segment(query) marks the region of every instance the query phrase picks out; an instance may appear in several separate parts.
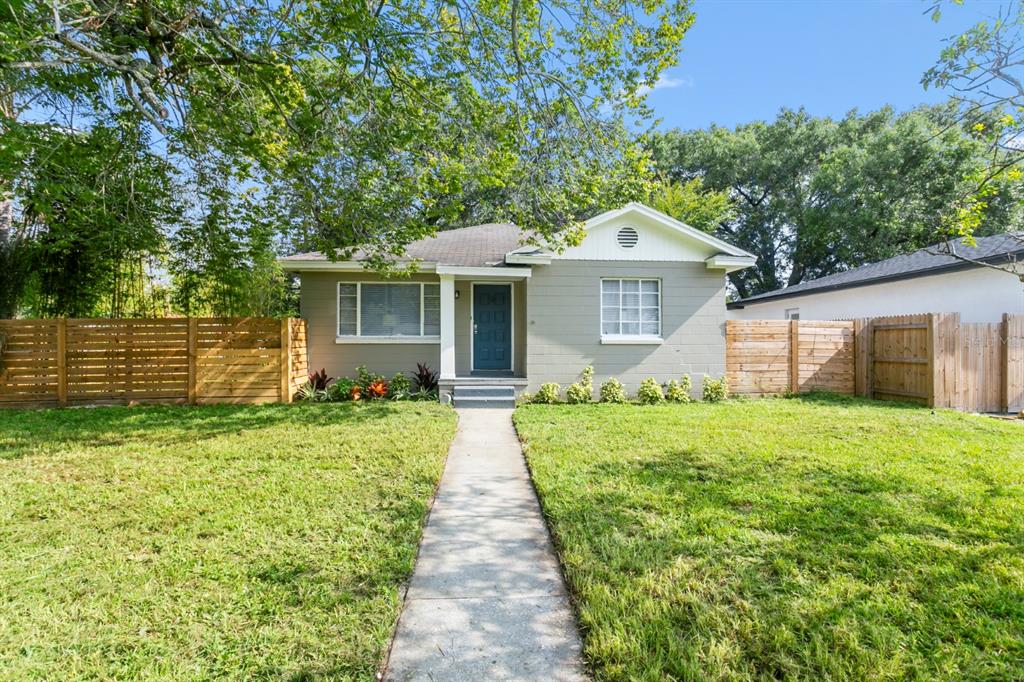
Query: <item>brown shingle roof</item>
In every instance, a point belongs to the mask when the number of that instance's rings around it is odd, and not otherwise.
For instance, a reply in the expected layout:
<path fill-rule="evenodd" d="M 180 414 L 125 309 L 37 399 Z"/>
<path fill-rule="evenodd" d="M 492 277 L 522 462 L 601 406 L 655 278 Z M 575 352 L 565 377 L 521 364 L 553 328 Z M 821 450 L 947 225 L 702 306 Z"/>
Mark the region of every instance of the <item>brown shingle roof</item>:
<path fill-rule="evenodd" d="M 503 265 L 504 255 L 520 247 L 529 236 L 527 232 L 511 223 L 494 223 L 441 231 L 437 235 L 412 242 L 407 248 L 404 260 L 419 259 L 425 262 L 456 266 L 486 266 Z M 308 252 L 285 257 L 282 261 L 328 261 L 327 257 L 321 252 Z M 350 260 L 359 261 L 365 254 L 357 251 Z"/>

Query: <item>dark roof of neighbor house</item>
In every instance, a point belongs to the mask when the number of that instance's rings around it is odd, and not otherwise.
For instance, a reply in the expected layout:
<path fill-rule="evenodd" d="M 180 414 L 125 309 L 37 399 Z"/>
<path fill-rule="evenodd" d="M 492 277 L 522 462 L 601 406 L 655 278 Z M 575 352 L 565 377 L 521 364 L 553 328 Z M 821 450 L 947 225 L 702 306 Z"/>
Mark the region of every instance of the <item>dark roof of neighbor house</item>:
<path fill-rule="evenodd" d="M 494 223 L 440 231 L 434 236 L 414 241 L 407 247 L 405 256 L 399 260 L 406 261 L 417 259 L 426 262 L 454 266 L 502 266 L 506 254 L 519 248 L 531 236 L 528 232 L 511 223 Z M 327 256 L 319 252 L 308 252 L 285 257 L 281 261 L 328 261 Z M 365 257 L 365 252 L 356 251 L 350 260 L 358 261 Z"/>
<path fill-rule="evenodd" d="M 746 305 L 805 294 L 863 286 L 884 282 L 931 275 L 946 271 L 979 266 L 942 253 L 938 253 L 939 245 L 934 245 L 917 251 L 801 283 L 781 289 L 747 297 L 727 304 L 729 308 L 741 308 Z M 996 264 L 1001 262 L 1006 263 L 1012 258 L 1024 255 L 1024 232 L 1013 232 L 976 239 L 976 246 L 971 247 L 958 242 L 953 242 L 956 253 L 973 260 Z"/>

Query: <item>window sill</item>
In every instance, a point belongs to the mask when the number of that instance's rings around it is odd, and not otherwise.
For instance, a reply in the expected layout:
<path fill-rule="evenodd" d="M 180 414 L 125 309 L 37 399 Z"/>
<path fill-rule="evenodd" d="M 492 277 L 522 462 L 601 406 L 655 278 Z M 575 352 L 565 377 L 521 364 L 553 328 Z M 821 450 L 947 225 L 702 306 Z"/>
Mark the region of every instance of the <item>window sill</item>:
<path fill-rule="evenodd" d="M 632 337 L 601 337 L 601 345 L 660 345 L 665 341 L 660 337 L 638 336 Z"/>
<path fill-rule="evenodd" d="M 436 344 L 440 343 L 440 336 L 424 336 L 420 337 L 408 336 L 336 336 L 336 344 Z"/>

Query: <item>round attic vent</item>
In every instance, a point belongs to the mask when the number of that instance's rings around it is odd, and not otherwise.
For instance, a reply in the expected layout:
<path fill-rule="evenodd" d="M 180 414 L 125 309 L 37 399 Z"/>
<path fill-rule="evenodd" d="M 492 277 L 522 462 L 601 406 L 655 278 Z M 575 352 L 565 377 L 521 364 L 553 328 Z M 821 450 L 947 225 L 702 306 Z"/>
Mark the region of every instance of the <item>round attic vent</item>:
<path fill-rule="evenodd" d="M 626 226 L 620 229 L 617 234 L 617 241 L 620 246 L 624 248 L 633 248 L 638 243 L 638 234 L 635 228 Z"/>

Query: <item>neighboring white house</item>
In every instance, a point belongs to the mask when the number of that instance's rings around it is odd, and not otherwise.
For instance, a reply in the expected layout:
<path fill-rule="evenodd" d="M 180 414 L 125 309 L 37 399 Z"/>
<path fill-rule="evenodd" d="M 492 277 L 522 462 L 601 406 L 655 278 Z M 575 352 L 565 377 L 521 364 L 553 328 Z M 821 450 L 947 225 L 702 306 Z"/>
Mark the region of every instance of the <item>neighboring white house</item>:
<path fill-rule="evenodd" d="M 729 319 L 808 319 L 825 320 L 936 312 L 957 312 L 963 322 L 998 322 L 1004 313 L 1024 314 L 1024 282 L 1012 274 L 937 253 L 937 247 L 929 247 L 915 252 L 729 303 L 728 312 Z M 956 252 L 972 259 L 996 265 L 1019 267 L 1024 263 L 1024 232 L 978 238 L 975 248 L 956 244 Z"/>

